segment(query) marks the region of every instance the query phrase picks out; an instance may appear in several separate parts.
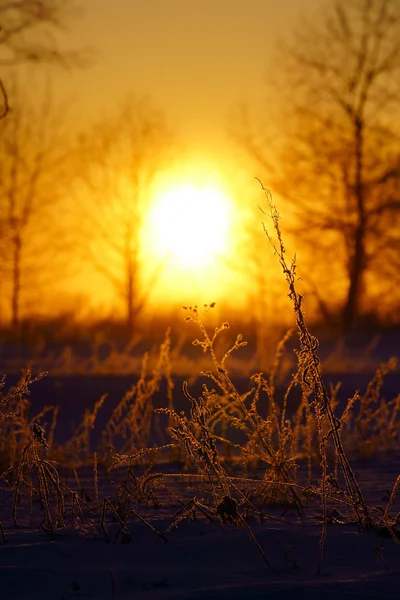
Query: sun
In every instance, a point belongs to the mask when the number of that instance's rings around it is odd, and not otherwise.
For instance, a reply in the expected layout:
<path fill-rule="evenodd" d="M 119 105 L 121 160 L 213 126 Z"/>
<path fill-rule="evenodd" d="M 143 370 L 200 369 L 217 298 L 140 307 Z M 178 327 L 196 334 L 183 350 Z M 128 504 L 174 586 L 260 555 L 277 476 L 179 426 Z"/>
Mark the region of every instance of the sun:
<path fill-rule="evenodd" d="M 215 262 L 218 258 L 227 254 L 229 242 L 229 226 L 231 219 L 231 202 L 221 190 L 215 187 L 196 187 L 188 183 L 159 196 L 150 210 L 149 219 L 151 242 L 154 252 L 161 258 L 167 259 L 178 269 L 203 269 Z"/>

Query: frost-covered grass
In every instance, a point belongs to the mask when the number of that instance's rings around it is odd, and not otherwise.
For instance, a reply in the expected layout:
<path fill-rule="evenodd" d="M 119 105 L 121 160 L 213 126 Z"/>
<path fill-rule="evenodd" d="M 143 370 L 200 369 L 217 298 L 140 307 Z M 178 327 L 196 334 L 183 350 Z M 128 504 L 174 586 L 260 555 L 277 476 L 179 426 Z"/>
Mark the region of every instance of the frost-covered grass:
<path fill-rule="evenodd" d="M 296 262 L 287 263 L 279 226 L 279 217 L 267 192 L 275 237 L 268 235 L 285 275 L 294 309 L 298 338 L 297 365 L 284 391 L 276 383 L 289 333 L 277 347 L 276 358 L 269 372 L 252 374 L 246 389 L 239 390 L 229 366 L 233 356 L 247 343 L 240 334 L 227 347 L 221 342 L 230 326 L 226 322 L 210 331 L 206 323 L 210 307 L 185 306 L 186 318 L 199 332 L 193 343 L 208 360 L 209 368 L 199 374 L 204 384 L 197 395 L 186 382 L 182 387 L 185 405 L 179 404 L 171 366 L 171 340 L 169 331 L 160 347 L 158 359 L 149 369 L 148 355 L 144 355 L 138 380 L 114 407 L 95 445 L 90 437 L 98 415 L 108 401 L 105 394 L 85 414 L 66 442 L 57 442 L 58 404 L 48 406 L 32 417 L 29 398 L 32 385 L 39 387 L 45 372 L 35 378 L 25 370 L 18 383 L 0 396 L 2 415 L 0 422 L 0 584 L 3 597 L 56 598 L 88 597 L 103 598 L 140 596 L 151 598 L 243 598 L 301 596 L 397 597 L 400 580 L 400 491 L 399 396 L 386 400 L 380 395 L 386 374 L 397 369 L 395 359 L 381 366 L 365 390 L 341 400 L 339 386 L 327 388 L 321 374 L 317 340 L 309 331 L 297 289 Z M 154 397 L 163 389 L 164 405 L 154 409 Z"/>

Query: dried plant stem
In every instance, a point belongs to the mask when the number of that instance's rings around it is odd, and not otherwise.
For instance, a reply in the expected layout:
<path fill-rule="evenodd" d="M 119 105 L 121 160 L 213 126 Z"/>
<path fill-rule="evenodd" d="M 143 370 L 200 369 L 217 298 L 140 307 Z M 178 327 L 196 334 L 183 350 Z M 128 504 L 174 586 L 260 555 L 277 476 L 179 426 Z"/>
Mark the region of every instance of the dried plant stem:
<path fill-rule="evenodd" d="M 398 489 L 400 485 L 400 474 L 396 480 L 394 485 L 387 505 L 385 511 L 383 519 L 386 526 L 392 538 L 398 547 L 400 548 L 400 542 L 397 536 L 393 530 L 392 524 L 390 522 L 389 512 L 396 495 Z"/>
<path fill-rule="evenodd" d="M 241 515 L 239 515 L 239 519 L 241 523 L 245 528 L 247 531 L 250 538 L 253 542 L 257 548 L 261 555 L 264 561 L 267 565 L 272 571 L 276 571 L 272 565 L 269 561 L 264 551 L 247 522 L 246 521 Z"/>
<path fill-rule="evenodd" d="M 238 336 L 236 341 L 232 348 L 225 353 L 220 362 L 214 350 L 214 342 L 224 325 L 216 330 L 212 339 L 210 337 L 203 322 L 198 314 L 197 310 L 194 310 L 192 319 L 198 324 L 202 333 L 204 340 L 203 342 L 198 342 L 204 349 L 209 351 L 213 363 L 216 370 L 216 375 L 210 372 L 201 374 L 209 377 L 218 385 L 225 395 L 233 399 L 234 403 L 239 406 L 245 418 L 249 424 L 257 439 L 260 446 L 266 453 L 275 469 L 279 473 L 281 480 L 287 483 L 292 482 L 293 478 L 287 466 L 280 461 L 278 454 L 269 443 L 261 429 L 259 421 L 255 419 L 250 411 L 230 378 L 225 365 L 226 361 L 232 353 L 235 350 L 247 344 L 242 339 L 241 335 Z M 289 488 L 298 513 L 302 514 L 302 504 L 300 499 L 296 492 L 293 488 Z"/>
<path fill-rule="evenodd" d="M 99 511 L 99 497 L 98 476 L 98 465 L 97 452 L 95 452 L 94 455 L 94 463 L 93 472 L 94 486 L 95 506 L 97 511 Z"/>
<path fill-rule="evenodd" d="M 321 574 L 325 540 L 326 536 L 327 514 L 327 468 L 326 445 L 326 439 L 322 427 L 322 416 L 318 414 L 319 406 L 316 406 L 317 416 L 316 415 L 317 426 L 320 442 L 320 454 L 321 458 L 320 463 L 322 472 L 321 483 L 322 518 L 322 523 L 320 540 L 319 545 L 319 557 L 317 573 Z"/>
<path fill-rule="evenodd" d="M 3 542 L 6 543 L 8 542 L 8 540 L 3 529 L 2 524 L 0 521 L 0 532 L 3 539 Z"/>
<path fill-rule="evenodd" d="M 292 301 L 296 317 L 302 357 L 304 362 L 303 381 L 306 387 L 312 390 L 315 403 L 319 405 L 322 414 L 327 416 L 330 428 L 328 436 L 332 436 L 335 448 L 345 481 L 348 494 L 351 498 L 360 523 L 364 528 L 371 529 L 371 520 L 368 509 L 357 481 L 345 453 L 339 432 L 341 424 L 340 420 L 334 415 L 329 396 L 322 378 L 319 366 L 319 359 L 316 353 L 319 341 L 309 333 L 302 308 L 302 297 L 297 291 L 295 283 L 296 279 L 296 263 L 294 258 L 290 267 L 287 264 L 285 257 L 285 249 L 282 238 L 279 222 L 279 214 L 272 200 L 271 192 L 260 183 L 267 199 L 269 208 L 269 215 L 273 223 L 277 238 L 277 245 L 264 227 L 265 232 L 283 269 L 289 288 L 289 296 Z"/>

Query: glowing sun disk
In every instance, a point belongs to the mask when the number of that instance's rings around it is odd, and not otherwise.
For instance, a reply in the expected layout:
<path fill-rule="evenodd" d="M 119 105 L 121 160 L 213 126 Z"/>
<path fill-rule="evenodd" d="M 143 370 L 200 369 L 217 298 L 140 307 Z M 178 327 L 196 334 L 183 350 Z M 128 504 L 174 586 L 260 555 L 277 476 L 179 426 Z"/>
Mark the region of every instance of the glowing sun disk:
<path fill-rule="evenodd" d="M 226 253 L 228 242 L 229 213 L 230 209 L 229 202 L 222 192 L 215 188 L 197 188 L 187 185 L 176 189 L 164 195 L 155 203 L 150 216 L 152 235 L 152 243 L 157 253 L 162 256 L 170 256 L 177 265 L 182 268 L 203 268 L 216 256 Z"/>

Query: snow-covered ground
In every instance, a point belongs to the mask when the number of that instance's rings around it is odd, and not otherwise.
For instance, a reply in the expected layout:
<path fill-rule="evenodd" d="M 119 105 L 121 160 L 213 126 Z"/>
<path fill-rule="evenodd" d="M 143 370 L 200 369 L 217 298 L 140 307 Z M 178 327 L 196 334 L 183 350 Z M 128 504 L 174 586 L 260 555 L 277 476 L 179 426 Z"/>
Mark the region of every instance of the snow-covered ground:
<path fill-rule="evenodd" d="M 67 514 L 65 529 L 60 529 L 54 540 L 38 527 L 40 516 L 33 513 L 33 527 L 27 527 L 22 517 L 19 528 L 3 518 L 12 511 L 9 503 L 2 503 L 1 516 L 7 541 L 0 541 L 0 598 L 28 598 L 34 600 L 65 600 L 75 598 L 112 599 L 142 598 L 152 600 L 171 599 L 213 599 L 294 598 L 323 599 L 327 598 L 386 599 L 400 597 L 400 550 L 391 538 L 372 532 L 360 532 L 355 524 L 328 524 L 322 572 L 317 576 L 321 507 L 317 499 L 310 503 L 301 518 L 294 510 L 266 509 L 267 518 L 263 524 L 253 518 L 249 520 L 249 525 L 272 567 L 268 567 L 246 529 L 232 524 L 223 525 L 216 518 L 211 522 L 199 513 L 197 520 L 185 520 L 166 534 L 166 542 L 133 515 L 127 526 L 131 539 L 127 544 L 121 535 L 113 542 L 119 524 L 108 521 L 109 543 L 98 526 L 96 531 L 88 526 L 82 531 L 72 528 Z M 357 464 L 355 470 L 369 505 L 385 507 L 400 469 L 399 457 Z M 142 506 L 138 510 L 160 533 L 173 522 L 173 508 L 163 501 L 159 508 Z M 400 494 L 396 495 L 391 512 L 397 514 L 400 510 Z M 179 493 L 179 481 L 173 489 Z"/>
<path fill-rule="evenodd" d="M 27 598 L 41 600 L 80 598 L 123 598 L 174 599 L 221 598 L 225 599 L 268 598 L 324 598 L 399 598 L 400 576 L 400 552 L 391 540 L 377 537 L 373 534 L 359 534 L 354 526 L 333 526 L 328 530 L 323 573 L 316 575 L 319 532 L 317 528 L 299 523 L 286 528 L 274 525 L 254 526 L 254 531 L 276 569 L 273 573 L 264 563 L 260 555 L 244 530 L 199 522 L 192 522 L 184 524 L 170 535 L 166 544 L 138 524 L 131 525 L 130 529 L 134 542 L 129 544 L 107 544 L 104 539 L 86 539 L 69 530 L 64 530 L 55 541 L 51 541 L 42 533 L 20 530 L 10 534 L 8 545 L 2 544 L 0 551 L 1 561 L 0 576 L 1 598 Z M 291 564 L 292 554 L 297 565 Z M 292 551 L 285 550 L 289 544 Z"/>
<path fill-rule="evenodd" d="M 263 507 L 266 517 L 263 522 L 250 515 L 248 522 L 250 531 L 265 554 L 268 565 L 246 527 L 222 523 L 211 509 L 211 520 L 197 510 L 196 520 L 184 519 L 161 537 L 132 513 L 126 526 L 129 535 L 114 537 L 120 526 L 109 513 L 106 518 L 109 542 L 105 536 L 93 506 L 93 468 L 85 467 L 79 473 L 80 481 L 91 497 L 91 510 L 86 511 L 83 525 L 75 509 L 75 528 L 72 522 L 71 497 L 67 498 L 64 527 L 59 528 L 54 538 L 40 528 L 43 512 L 38 501 L 34 500 L 30 524 L 29 493 L 17 505 L 17 527 L 12 520 L 12 492 L 4 481 L 0 481 L 0 519 L 6 539 L 0 534 L 0 599 L 67 600 L 74 598 L 167 600 L 284 598 L 332 599 L 400 599 L 400 547 L 383 531 L 361 531 L 349 519 L 328 525 L 321 573 L 317 575 L 321 526 L 321 502 L 317 496 L 310 500 L 302 516 L 289 507 Z M 59 426 L 54 440 L 62 442 L 68 439 L 86 408 L 90 408 L 103 392 L 110 393 L 92 432 L 93 451 L 113 407 L 133 382 L 117 378 L 93 378 L 89 380 L 72 376 L 53 380 L 48 377 L 33 387 L 31 412 L 36 415 L 46 404 L 60 404 Z M 349 458 L 368 505 L 383 513 L 400 470 L 400 454 L 363 460 Z M 210 498 L 202 487 L 177 478 L 172 485 L 175 496 L 160 492 L 160 506 L 140 504 L 135 505 L 138 514 L 161 534 L 174 522 L 179 503 L 195 496 L 206 504 Z M 100 504 L 106 495 L 115 500 L 111 479 L 121 482 L 125 469 L 111 471 L 107 476 L 99 468 Z M 368 380 L 354 381 L 350 376 L 340 390 L 345 403 L 357 387 L 364 390 Z M 400 518 L 400 485 L 389 511 L 393 519 Z M 79 487 L 72 473 L 60 468 L 61 478 L 78 493 Z M 390 400 L 396 396 L 399 381 L 397 371 L 384 395 Z M 187 399 L 178 395 L 181 385 L 176 385 L 176 410 L 187 406 Z M 160 468 L 179 473 L 179 465 L 167 464 Z M 154 405 L 161 405 L 161 401 L 156 396 Z M 315 481 L 320 476 L 316 470 Z"/>

